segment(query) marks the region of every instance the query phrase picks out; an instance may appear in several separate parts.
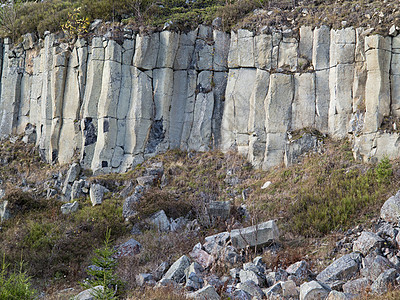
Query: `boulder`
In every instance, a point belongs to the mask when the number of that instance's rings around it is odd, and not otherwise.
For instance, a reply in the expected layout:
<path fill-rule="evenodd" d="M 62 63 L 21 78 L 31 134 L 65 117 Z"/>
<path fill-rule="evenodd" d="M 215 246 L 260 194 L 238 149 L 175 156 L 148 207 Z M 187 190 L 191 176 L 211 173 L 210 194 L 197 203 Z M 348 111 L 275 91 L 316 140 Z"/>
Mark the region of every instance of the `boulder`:
<path fill-rule="evenodd" d="M 72 202 L 74 203 L 67 203 L 61 206 L 61 210 L 62 214 L 70 214 L 77 211 L 79 207 L 79 203 L 76 201 Z"/>
<path fill-rule="evenodd" d="M 68 184 L 72 184 L 78 177 L 81 170 L 80 165 L 77 163 L 73 163 L 69 169 L 66 176 L 64 184 L 64 186 Z"/>
<path fill-rule="evenodd" d="M 126 242 L 116 247 L 116 253 L 112 256 L 117 259 L 118 259 L 122 257 L 129 256 L 133 256 L 139 254 L 140 252 L 141 247 L 142 247 L 140 243 L 133 239 L 131 239 Z"/>
<path fill-rule="evenodd" d="M 231 206 L 231 201 L 213 201 L 207 204 L 207 211 L 209 216 L 211 220 L 219 219 L 223 220 L 227 220 L 230 216 Z"/>
<path fill-rule="evenodd" d="M 370 280 L 367 278 L 363 277 L 358 279 L 349 281 L 347 282 L 343 285 L 343 289 L 344 293 L 353 294 L 361 294 L 363 293 L 369 288 L 370 284 Z"/>
<path fill-rule="evenodd" d="M 394 284 L 397 276 L 398 276 L 398 273 L 396 269 L 392 268 L 390 269 L 385 271 L 381 273 L 377 279 L 375 280 L 371 286 L 371 289 L 372 293 L 379 294 L 383 294 L 387 292 L 390 286 Z"/>
<path fill-rule="evenodd" d="M 371 280 L 375 281 L 381 273 L 392 268 L 394 268 L 393 264 L 386 258 L 382 256 L 378 255 L 370 254 L 364 258 L 362 263 L 363 267 L 360 272 L 362 276 L 366 277 Z"/>
<path fill-rule="evenodd" d="M 150 216 L 147 220 L 147 222 L 154 225 L 158 230 L 162 232 L 166 232 L 170 230 L 170 224 L 169 220 L 164 211 L 165 210 L 161 210 Z"/>
<path fill-rule="evenodd" d="M 390 197 L 383 205 L 381 208 L 380 217 L 384 220 L 388 222 L 399 222 L 398 218 L 400 217 L 400 191 L 398 191 L 395 196 Z"/>
<path fill-rule="evenodd" d="M 95 300 L 96 298 L 96 297 L 92 295 L 94 295 L 96 291 L 103 291 L 104 289 L 104 287 L 99 285 L 99 286 L 94 287 L 86 290 L 80 293 L 72 299 L 77 300 Z"/>
<path fill-rule="evenodd" d="M 125 220 L 129 220 L 132 217 L 136 216 L 137 213 L 134 206 L 137 204 L 142 196 L 141 194 L 137 193 L 133 193 L 133 194 L 125 199 L 123 204 L 123 208 L 122 215 L 125 219 Z"/>
<path fill-rule="evenodd" d="M 381 246 L 384 241 L 384 240 L 377 235 L 371 232 L 367 232 L 366 231 L 362 232 L 358 239 L 353 243 L 353 252 L 359 252 L 365 256 L 372 250 Z"/>
<path fill-rule="evenodd" d="M 290 275 L 294 277 L 292 277 L 298 285 L 299 284 L 302 283 L 301 282 L 306 280 L 309 274 L 309 271 L 307 262 L 303 260 L 295 263 L 289 266 L 286 270 L 286 272 Z"/>
<path fill-rule="evenodd" d="M 232 245 L 237 248 L 240 249 L 244 248 L 249 245 L 250 246 L 256 246 L 271 243 L 277 242 L 279 238 L 279 231 L 276 225 L 275 221 L 271 220 L 257 225 L 241 229 L 236 229 L 231 231 L 231 237 Z"/>
<path fill-rule="evenodd" d="M 203 288 L 193 293 L 188 294 L 187 297 L 190 298 L 198 300 L 219 300 L 220 298 L 220 297 L 215 290 L 214 286 L 208 285 Z"/>
<path fill-rule="evenodd" d="M 286 280 L 288 281 L 281 281 L 282 293 L 282 297 L 283 295 L 284 299 L 288 299 L 292 298 L 293 299 L 297 299 L 299 296 L 299 291 L 297 287 L 295 282 L 291 280 Z"/>
<path fill-rule="evenodd" d="M 136 180 L 139 185 L 146 186 L 152 186 L 154 185 L 157 178 L 157 176 L 153 175 L 149 175 L 145 176 L 137 177 Z"/>
<path fill-rule="evenodd" d="M 265 296 L 264 292 L 261 289 L 257 284 L 250 280 L 251 281 L 242 282 L 237 284 L 236 288 L 245 292 L 249 294 L 254 298 L 252 299 L 263 299 Z"/>
<path fill-rule="evenodd" d="M 328 300 L 348 300 L 356 298 L 353 295 L 341 292 L 334 290 L 333 290 L 329 293 L 328 298 L 325 299 Z"/>
<path fill-rule="evenodd" d="M 91 201 L 93 206 L 98 205 L 99 205 L 102 203 L 104 195 L 104 193 L 109 192 L 109 190 L 103 186 L 99 184 L 92 184 L 90 188 L 90 199 Z"/>
<path fill-rule="evenodd" d="M 201 271 L 203 270 L 202 266 L 195 262 L 185 269 L 186 285 L 185 284 L 186 289 L 191 290 L 197 290 L 203 287 L 204 281 L 202 277 Z"/>
<path fill-rule="evenodd" d="M 265 281 L 265 280 L 258 275 L 254 270 L 240 270 L 239 275 L 240 280 L 241 282 L 252 281 L 258 285 L 259 286 L 263 286 Z"/>
<path fill-rule="evenodd" d="M 82 196 L 83 192 L 83 190 L 82 190 L 85 186 L 86 183 L 85 180 L 82 179 L 78 181 L 74 181 L 71 188 L 71 197 L 70 195 L 71 200 L 74 200 Z"/>
<path fill-rule="evenodd" d="M 139 286 L 150 285 L 155 285 L 155 280 L 154 282 L 153 275 L 151 274 L 145 273 L 141 273 L 136 276 L 136 282 Z"/>
<path fill-rule="evenodd" d="M 280 281 L 269 288 L 268 289 L 264 289 L 263 291 L 268 299 L 272 299 L 281 298 L 282 290 L 282 286 Z"/>
<path fill-rule="evenodd" d="M 199 264 L 204 268 L 209 268 L 214 261 L 214 260 L 213 256 L 209 255 L 206 251 L 202 250 L 201 244 L 199 243 L 195 245 L 193 249 L 189 254 L 191 258 L 192 258 Z"/>
<path fill-rule="evenodd" d="M 327 298 L 330 291 L 329 287 L 328 287 L 321 283 L 317 281 L 311 281 L 309 282 L 303 283 L 300 287 L 300 300 L 308 300 L 321 299 L 325 299 Z"/>
<path fill-rule="evenodd" d="M 182 282 L 184 280 L 185 276 L 185 269 L 189 267 L 190 265 L 190 261 L 188 257 L 184 255 L 176 261 L 174 263 L 169 269 L 163 277 L 163 279 L 167 279 L 172 280 L 178 283 Z"/>
<path fill-rule="evenodd" d="M 360 268 L 361 260 L 361 254 L 352 252 L 354 253 L 345 255 L 335 261 L 322 271 L 316 278 L 320 282 L 327 284 L 331 286 L 335 285 L 339 281 L 346 281 L 350 279 L 357 274 Z"/>
<path fill-rule="evenodd" d="M 0 221 L 2 222 L 7 220 L 11 218 L 11 212 L 9 208 L 9 203 L 7 200 L 0 203 Z"/>

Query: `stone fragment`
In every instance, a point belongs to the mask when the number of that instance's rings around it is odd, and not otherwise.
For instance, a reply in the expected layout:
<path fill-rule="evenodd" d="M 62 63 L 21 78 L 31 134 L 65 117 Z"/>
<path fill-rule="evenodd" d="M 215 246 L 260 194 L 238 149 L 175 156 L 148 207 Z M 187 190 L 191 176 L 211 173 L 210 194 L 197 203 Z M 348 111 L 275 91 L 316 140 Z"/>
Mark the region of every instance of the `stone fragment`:
<path fill-rule="evenodd" d="M 131 239 L 126 242 L 116 247 L 116 253 L 112 256 L 116 259 L 127 256 L 133 256 L 139 254 L 140 252 L 141 247 L 142 247 L 140 243 L 133 239 Z"/>
<path fill-rule="evenodd" d="M 198 263 L 194 262 L 186 269 L 185 268 L 186 283 L 185 287 L 189 290 L 197 290 L 202 288 L 204 283 L 201 272 L 204 269 Z"/>
<path fill-rule="evenodd" d="M 388 270 L 387 270 L 380 274 L 378 278 L 375 280 L 371 286 L 371 292 L 377 294 L 384 294 L 389 291 L 388 290 L 390 286 L 393 286 L 398 275 L 398 273 L 396 269 L 392 268 Z"/>
<path fill-rule="evenodd" d="M 257 225 L 241 229 L 236 229 L 231 231 L 231 238 L 233 246 L 239 249 L 245 248 L 248 244 L 250 246 L 263 245 L 269 243 L 273 243 L 278 241 L 279 237 L 279 233 L 278 228 L 275 223 L 276 222 L 272 220 Z"/>
<path fill-rule="evenodd" d="M 291 280 L 286 280 L 288 281 L 283 281 L 281 282 L 282 292 L 282 297 L 283 295 L 284 299 L 288 299 L 292 298 L 293 299 L 297 299 L 299 296 L 299 291 L 297 287 L 295 282 Z"/>
<path fill-rule="evenodd" d="M 183 281 L 185 277 L 185 269 L 190 266 L 190 261 L 188 257 L 184 255 L 176 261 L 174 263 L 169 269 L 163 277 L 163 279 L 167 279 L 175 281 L 177 283 L 179 283 Z"/>
<path fill-rule="evenodd" d="M 188 298 L 190 298 L 198 300 L 219 300 L 220 298 L 220 297 L 215 290 L 214 286 L 208 285 L 203 288 L 193 293 L 187 295 Z"/>
<path fill-rule="evenodd" d="M 92 203 L 93 206 L 98 205 L 99 205 L 102 203 L 103 199 L 105 193 L 109 192 L 109 190 L 103 186 L 99 184 L 92 184 L 90 188 L 90 199 Z"/>
<path fill-rule="evenodd" d="M 265 280 L 258 275 L 256 271 L 255 273 L 254 270 L 240 270 L 239 274 L 240 282 L 252 281 L 259 286 L 261 286 L 264 284 Z"/>
<path fill-rule="evenodd" d="M 395 195 L 391 197 L 385 202 L 381 208 L 380 217 L 384 220 L 388 222 L 397 222 L 399 221 L 400 213 L 400 191 L 398 191 Z"/>
<path fill-rule="evenodd" d="M 381 273 L 394 267 L 392 263 L 386 258 L 382 256 L 371 253 L 364 258 L 362 264 L 363 267 L 360 272 L 362 276 L 366 277 L 371 280 L 375 281 Z"/>
<path fill-rule="evenodd" d="M 326 268 L 316 277 L 317 281 L 327 284 L 331 286 L 336 284 L 337 281 L 346 281 L 350 279 L 358 273 L 360 267 L 361 261 L 361 254 L 352 252 L 354 253 L 345 255 L 335 261 Z"/>
<path fill-rule="evenodd" d="M 207 204 L 207 211 L 210 218 L 212 220 L 220 219 L 221 220 L 226 220 L 230 217 L 231 205 L 231 201 L 213 201 Z"/>
<path fill-rule="evenodd" d="M 334 290 L 333 290 L 329 293 L 328 298 L 325 299 L 328 300 L 349 300 L 354 299 L 354 296 L 350 294 L 348 294 Z"/>
<path fill-rule="evenodd" d="M 95 291 L 103 291 L 104 289 L 104 287 L 99 285 L 99 286 L 94 287 L 86 290 L 80 293 L 76 296 L 75 295 L 74 300 L 94 300 L 97 298 L 93 295 L 97 292 Z"/>
<path fill-rule="evenodd" d="M 371 232 L 363 231 L 356 241 L 353 244 L 353 252 L 359 252 L 365 256 L 372 250 L 381 246 L 384 241 L 384 240 L 377 235 Z"/>
<path fill-rule="evenodd" d="M 0 221 L 2 222 L 10 219 L 12 216 L 11 212 L 8 206 L 9 206 L 9 202 L 6 200 L 0 203 Z"/>
<path fill-rule="evenodd" d="M 123 205 L 123 209 L 122 216 L 127 220 L 128 220 L 133 217 L 136 216 L 137 213 L 135 209 L 135 205 L 139 203 L 140 199 L 143 196 L 140 194 L 135 192 L 130 196 L 125 199 Z"/>
<path fill-rule="evenodd" d="M 82 196 L 83 192 L 82 190 L 85 186 L 86 183 L 85 180 L 82 179 L 78 181 L 74 181 L 71 188 L 71 200 L 73 200 L 77 199 Z"/>
<path fill-rule="evenodd" d="M 307 300 L 322 299 L 326 299 L 330 291 L 329 287 L 328 287 L 317 281 L 310 281 L 312 282 L 307 282 L 302 284 L 300 287 L 300 300 Z"/>
<path fill-rule="evenodd" d="M 309 275 L 309 271 L 307 262 L 303 260 L 295 263 L 289 266 L 286 270 L 286 272 L 294 277 L 296 283 L 299 284 L 307 279 L 308 275 Z"/>
<path fill-rule="evenodd" d="M 137 177 L 136 180 L 139 185 L 146 186 L 153 186 L 157 177 L 153 175 L 147 175 L 149 176 L 145 176 Z"/>
<path fill-rule="evenodd" d="M 265 296 L 264 292 L 261 289 L 257 284 L 252 281 L 245 281 L 247 282 L 242 282 L 237 284 L 236 288 L 244 291 L 251 295 L 253 298 L 254 299 L 263 299 Z"/>
<path fill-rule="evenodd" d="M 271 181 L 266 181 L 268 182 L 265 182 L 261 188 L 261 189 L 265 189 L 269 187 L 272 183 Z"/>
<path fill-rule="evenodd" d="M 148 218 L 147 221 L 151 224 L 152 224 L 157 227 L 156 228 L 162 232 L 166 232 L 170 230 L 170 224 L 169 220 L 164 211 L 165 210 L 160 210 Z"/>
<path fill-rule="evenodd" d="M 64 186 L 68 184 L 71 184 L 77 179 L 81 169 L 79 164 L 77 163 L 73 163 L 69 169 L 67 173 L 66 178 L 64 184 Z"/>
<path fill-rule="evenodd" d="M 191 258 L 192 258 L 205 269 L 209 267 L 214 261 L 213 256 L 209 255 L 206 251 L 202 250 L 201 244 L 199 243 L 195 245 L 193 249 L 189 254 Z"/>
<path fill-rule="evenodd" d="M 346 282 L 343 286 L 343 291 L 344 293 L 353 294 L 361 294 L 363 293 L 369 288 L 370 284 L 370 280 L 367 278 L 360 278 L 358 279 L 353 280 Z"/>
<path fill-rule="evenodd" d="M 61 206 L 61 210 L 62 214 L 70 214 L 77 211 L 79 207 L 79 205 L 77 201 L 72 202 L 74 203 L 67 203 Z"/>
<path fill-rule="evenodd" d="M 150 285 L 152 286 L 155 285 L 155 282 L 153 278 L 153 275 L 148 273 L 141 273 L 136 276 L 136 282 L 139 286 Z"/>

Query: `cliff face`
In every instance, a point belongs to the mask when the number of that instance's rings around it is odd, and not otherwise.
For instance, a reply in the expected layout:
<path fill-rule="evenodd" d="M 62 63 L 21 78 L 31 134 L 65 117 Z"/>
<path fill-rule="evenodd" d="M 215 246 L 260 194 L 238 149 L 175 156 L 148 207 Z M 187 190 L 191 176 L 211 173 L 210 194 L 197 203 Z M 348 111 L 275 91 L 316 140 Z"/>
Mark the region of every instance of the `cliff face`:
<path fill-rule="evenodd" d="M 392 158 L 399 156 L 397 122 L 400 112 L 400 37 L 369 36 L 367 31 L 360 29 L 331 30 L 323 26 L 319 28 L 302 27 L 299 32 L 274 30 L 256 35 L 246 29 L 228 34 L 201 25 L 197 30 L 184 34 L 166 31 L 141 36 L 127 33 L 122 43 L 96 36 L 89 42 L 80 39 L 73 45 L 61 44 L 52 33 L 36 44 L 28 34 L 23 43 L 12 50 L 6 39 L 3 46 L 0 104 L 0 137 L 23 132 L 28 123 L 36 126 L 36 142 L 43 156 L 50 162 L 68 163 L 78 155 L 83 166 L 97 172 L 122 172 L 156 153 L 175 148 L 200 151 L 216 148 L 224 150 L 234 149 L 246 156 L 257 167 L 267 168 L 284 162 L 291 164 L 301 152 L 317 147 L 318 137 L 311 134 L 295 134 L 302 129 L 315 129 L 336 138 L 351 137 L 356 158 L 368 160 L 385 156 Z"/>

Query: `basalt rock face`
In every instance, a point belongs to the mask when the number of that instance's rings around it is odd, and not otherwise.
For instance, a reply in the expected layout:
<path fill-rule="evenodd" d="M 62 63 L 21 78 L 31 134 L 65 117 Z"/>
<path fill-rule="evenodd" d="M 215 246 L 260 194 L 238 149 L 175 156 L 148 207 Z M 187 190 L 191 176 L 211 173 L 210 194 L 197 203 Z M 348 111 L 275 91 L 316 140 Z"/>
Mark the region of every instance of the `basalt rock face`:
<path fill-rule="evenodd" d="M 334 30 L 324 26 L 317 28 L 303 27 L 297 31 L 291 30 L 279 31 L 271 28 L 264 32 L 255 34 L 244 29 L 229 34 L 201 25 L 197 30 L 186 33 L 165 31 L 144 35 L 137 34 L 118 42 L 101 36 L 94 37 L 89 41 L 79 39 L 72 45 L 63 43 L 52 33 L 36 43 L 23 43 L 13 49 L 6 38 L 1 48 L 0 137 L 22 133 L 29 123 L 36 127 L 36 142 L 43 157 L 50 162 L 68 163 L 78 155 L 82 166 L 97 173 L 122 172 L 141 162 L 147 157 L 169 149 L 204 151 L 211 149 L 236 150 L 245 155 L 254 166 L 266 169 L 284 162 L 290 164 L 303 152 L 318 147 L 319 137 L 308 133 L 317 132 L 339 139 L 350 138 L 354 146 L 355 157 L 366 161 L 400 156 L 398 131 L 400 112 L 400 37 L 371 36 L 367 30 L 349 28 Z"/>

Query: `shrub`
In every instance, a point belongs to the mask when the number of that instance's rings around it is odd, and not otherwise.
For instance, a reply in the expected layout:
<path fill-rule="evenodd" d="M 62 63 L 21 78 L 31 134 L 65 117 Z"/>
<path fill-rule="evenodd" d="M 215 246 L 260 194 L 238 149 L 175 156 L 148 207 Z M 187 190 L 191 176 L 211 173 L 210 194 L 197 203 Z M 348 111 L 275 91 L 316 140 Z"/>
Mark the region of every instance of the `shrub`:
<path fill-rule="evenodd" d="M 26 273 L 22 271 L 23 265 L 22 260 L 17 271 L 9 271 L 9 264 L 6 264 L 5 259 L 5 253 L 3 256 L 2 265 L 0 273 L 0 300 L 7 300 L 14 299 L 27 300 L 36 298 L 36 291 L 32 287 L 30 281 L 30 277 Z"/>
<path fill-rule="evenodd" d="M 393 173 L 392 168 L 392 166 L 389 159 L 386 157 L 384 157 L 375 169 L 375 174 L 377 182 L 380 183 L 388 182 Z"/>

